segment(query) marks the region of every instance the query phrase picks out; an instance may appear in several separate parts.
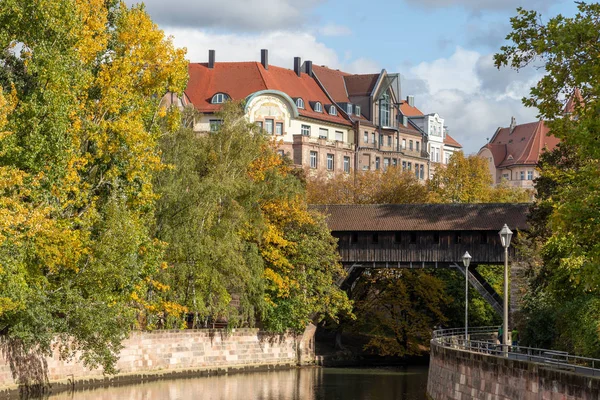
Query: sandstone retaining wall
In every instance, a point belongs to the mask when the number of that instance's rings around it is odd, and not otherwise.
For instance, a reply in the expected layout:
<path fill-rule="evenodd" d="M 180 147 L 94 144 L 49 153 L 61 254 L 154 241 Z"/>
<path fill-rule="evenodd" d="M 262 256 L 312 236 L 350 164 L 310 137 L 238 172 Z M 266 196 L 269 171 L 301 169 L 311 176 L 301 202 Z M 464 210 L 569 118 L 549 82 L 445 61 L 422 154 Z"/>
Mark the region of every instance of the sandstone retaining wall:
<path fill-rule="evenodd" d="M 464 400 L 468 399 L 503 400 L 551 400 L 600 399 L 600 379 L 577 374 L 573 372 L 551 369 L 539 364 L 442 347 L 432 340 L 427 393 L 434 400 Z"/>
<path fill-rule="evenodd" d="M 314 333 L 316 328 L 311 324 L 302 335 L 272 335 L 261 332 L 257 329 L 236 329 L 229 332 L 222 330 L 197 330 L 134 332 L 123 344 L 117 365 L 118 375 L 105 377 L 100 369 L 90 370 L 76 360 L 70 361 L 61 360 L 57 354 L 47 359 L 48 369 L 48 377 L 54 389 L 64 386 L 79 387 L 138 381 L 178 375 L 196 375 L 216 373 L 225 373 L 230 370 L 239 370 L 290 367 L 314 362 Z M 8 363 L 0 356 L 0 396 L 15 392 L 17 385 L 13 379 Z"/>

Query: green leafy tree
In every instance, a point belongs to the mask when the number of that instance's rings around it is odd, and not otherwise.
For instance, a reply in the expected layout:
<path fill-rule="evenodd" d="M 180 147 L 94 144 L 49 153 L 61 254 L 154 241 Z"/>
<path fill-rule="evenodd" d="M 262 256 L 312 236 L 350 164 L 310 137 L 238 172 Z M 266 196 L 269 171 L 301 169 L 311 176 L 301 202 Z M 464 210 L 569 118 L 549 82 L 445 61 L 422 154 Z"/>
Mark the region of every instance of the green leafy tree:
<path fill-rule="evenodd" d="M 560 15 L 544 22 L 537 12 L 519 9 L 517 16 L 511 19 L 513 30 L 507 37 L 512 43 L 502 48 L 495 58 L 496 66 L 520 69 L 531 64 L 542 66 L 546 74 L 523 101 L 528 106 L 537 107 L 541 118 L 547 120 L 552 134 L 561 139 L 560 148 L 546 156 L 540 167 L 541 175 L 537 182 L 538 197 L 532 211 L 532 230 L 523 247 L 534 250 L 526 253 L 530 261 L 530 293 L 526 299 L 524 323 L 530 332 L 543 330 L 546 334 L 528 335 L 534 345 L 539 340 L 561 349 L 596 356 L 600 355 L 599 326 L 600 315 L 596 304 L 600 280 L 600 238 L 596 223 L 600 217 L 600 163 L 600 148 L 597 143 L 597 134 L 600 123 L 599 113 L 600 75 L 600 51 L 597 46 L 597 38 L 600 31 L 600 4 L 579 2 L 577 15 L 571 18 Z M 542 312 L 557 316 L 545 323 L 535 316 Z M 564 111 L 565 103 L 570 99 L 572 107 Z"/>
<path fill-rule="evenodd" d="M 0 4 L 0 87 L 0 216 L 0 340 L 17 380 L 23 384 L 44 384 L 45 377 L 27 375 L 32 363 L 49 353 L 54 338 L 64 358 L 78 355 L 89 367 L 103 366 L 106 372 L 112 372 L 121 343 L 136 321 L 131 296 L 159 266 L 163 245 L 152 238 L 151 229 L 154 195 L 151 177 L 161 166 L 156 144 L 160 132 L 159 121 L 166 113 L 159 108 L 159 100 L 167 90 L 181 92 L 188 77 L 183 50 L 177 50 L 139 6 L 130 8 L 116 1 L 92 0 L 44 0 L 28 2 L 9 0 Z"/>

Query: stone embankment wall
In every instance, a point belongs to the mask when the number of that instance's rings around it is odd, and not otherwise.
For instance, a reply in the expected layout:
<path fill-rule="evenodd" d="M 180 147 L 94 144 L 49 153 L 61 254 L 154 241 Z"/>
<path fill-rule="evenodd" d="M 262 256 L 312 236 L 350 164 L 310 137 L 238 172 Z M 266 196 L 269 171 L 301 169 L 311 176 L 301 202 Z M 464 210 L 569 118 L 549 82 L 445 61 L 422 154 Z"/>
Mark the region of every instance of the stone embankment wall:
<path fill-rule="evenodd" d="M 538 364 L 449 348 L 442 347 L 432 341 L 431 350 L 427 392 L 431 399 L 436 400 L 457 399 L 532 400 L 536 399 L 551 400 L 600 399 L 600 379 L 576 374 L 574 372 L 551 369 Z"/>
<path fill-rule="evenodd" d="M 53 389 L 77 388 L 115 383 L 136 382 L 180 375 L 185 376 L 222 373 L 240 370 L 279 368 L 314 363 L 314 334 L 317 327 L 310 325 L 302 335 L 272 335 L 261 332 L 257 329 L 236 329 L 229 332 L 222 330 L 195 330 L 140 332 L 135 332 L 124 342 L 117 365 L 119 372 L 116 376 L 104 377 L 101 369 L 93 370 L 88 369 L 79 362 L 60 360 L 57 354 L 47 360 L 49 381 L 53 383 Z M 17 387 L 6 360 L 0 356 L 0 397 L 14 392 Z"/>

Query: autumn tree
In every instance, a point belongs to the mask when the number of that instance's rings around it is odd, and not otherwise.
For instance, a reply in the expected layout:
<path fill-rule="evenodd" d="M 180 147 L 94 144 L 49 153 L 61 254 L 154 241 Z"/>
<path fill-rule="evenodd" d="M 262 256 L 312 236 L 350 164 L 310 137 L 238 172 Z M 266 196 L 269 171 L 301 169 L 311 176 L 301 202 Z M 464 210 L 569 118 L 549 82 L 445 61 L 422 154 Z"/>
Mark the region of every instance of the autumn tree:
<path fill-rule="evenodd" d="M 342 174 L 331 177 L 319 175 L 307 177 L 307 184 L 308 201 L 312 204 L 387 204 L 420 203 L 427 202 L 427 188 L 415 177 L 414 173 L 395 167 L 390 167 L 384 170 L 357 171 L 354 176 Z"/>
<path fill-rule="evenodd" d="M 227 103 L 220 115 L 223 122 L 217 132 L 199 134 L 185 126 L 177 133 L 165 136 L 161 142 L 165 164 L 172 166 L 157 175 L 156 185 L 161 196 L 157 210 L 157 236 L 169 244 L 166 255 L 169 266 L 156 277 L 171 289 L 164 293 L 153 293 L 156 299 L 181 305 L 194 316 L 194 325 L 206 326 L 208 322 L 226 318 L 231 326 L 252 326 L 257 320 L 269 331 L 303 330 L 310 321 L 351 311 L 347 296 L 333 284 L 343 272 L 334 240 L 321 217 L 308 211 L 302 183 L 286 160 L 276 153 L 276 144 L 246 119 L 239 104 Z M 170 317 L 182 319 L 186 316 L 180 312 Z M 232 298 L 239 300 L 239 305 L 233 306 Z"/>
<path fill-rule="evenodd" d="M 496 66 L 520 69 L 530 65 L 543 67 L 544 75 L 524 100 L 524 105 L 538 108 L 540 117 L 547 121 L 551 134 L 562 140 L 559 149 L 548 155 L 541 165 L 541 175 L 537 182 L 538 194 L 530 222 L 533 227 L 527 248 L 540 249 L 529 255 L 532 263 L 529 299 L 526 307 L 525 327 L 531 327 L 530 332 L 541 331 L 544 335 L 529 335 L 535 345 L 542 340 L 555 347 L 587 355 L 598 357 L 600 353 L 598 322 L 600 315 L 599 291 L 600 239 L 597 222 L 600 217 L 600 148 L 596 142 L 600 125 L 600 51 L 597 45 L 600 28 L 600 4 L 579 2 L 577 15 L 570 18 L 559 15 L 544 22 L 536 11 L 518 10 L 518 15 L 511 19 L 513 30 L 507 37 L 512 43 L 501 48 L 501 52 L 495 56 Z M 571 106 L 564 115 L 564 104 L 571 99 Z M 541 315 L 554 316 L 543 321 L 535 317 Z"/>
<path fill-rule="evenodd" d="M 51 351 L 51 342 L 57 338 L 62 356 L 69 357 L 80 351 L 80 358 L 90 367 L 102 365 L 107 372 L 112 372 L 121 341 L 135 323 L 131 294 L 159 267 L 163 245 L 153 239 L 149 229 L 155 197 L 151 176 L 162 167 L 156 145 L 160 130 L 157 122 L 166 114 L 159 109 L 159 100 L 167 90 L 181 93 L 187 78 L 184 51 L 175 49 L 140 6 L 130 8 L 116 1 L 92 0 L 9 1 L 0 4 L 0 59 L 0 125 L 0 300 L 0 340 L 18 381 L 24 384 L 43 383 L 43 376 L 36 382 L 28 381 L 17 361 L 34 351 L 43 356 Z"/>
<path fill-rule="evenodd" d="M 445 292 L 443 281 L 423 271 L 390 269 L 370 270 L 356 286 L 356 306 L 358 318 L 356 324 L 361 331 L 369 333 L 370 339 L 365 348 L 381 355 L 405 356 L 421 354 L 431 339 L 432 327 L 445 323 L 444 308 L 453 301 Z"/>

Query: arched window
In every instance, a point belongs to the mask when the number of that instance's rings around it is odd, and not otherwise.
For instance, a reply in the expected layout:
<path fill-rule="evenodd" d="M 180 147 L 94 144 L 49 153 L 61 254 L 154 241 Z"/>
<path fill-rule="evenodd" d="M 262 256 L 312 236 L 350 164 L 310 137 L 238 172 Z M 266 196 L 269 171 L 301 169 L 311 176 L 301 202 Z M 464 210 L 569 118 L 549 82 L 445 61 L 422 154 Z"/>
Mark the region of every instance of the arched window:
<path fill-rule="evenodd" d="M 225 102 L 229 98 L 226 94 L 222 93 L 216 93 L 212 98 L 211 103 L 214 104 L 220 104 Z"/>
<path fill-rule="evenodd" d="M 314 106 L 314 111 L 317 112 L 322 112 L 322 104 L 320 102 L 316 102 Z"/>
<path fill-rule="evenodd" d="M 335 116 L 337 115 L 337 110 L 335 106 L 331 105 L 329 109 L 329 114 Z"/>
<path fill-rule="evenodd" d="M 302 98 L 298 98 L 296 101 L 296 104 L 298 108 L 303 109 L 304 109 L 304 102 Z"/>

